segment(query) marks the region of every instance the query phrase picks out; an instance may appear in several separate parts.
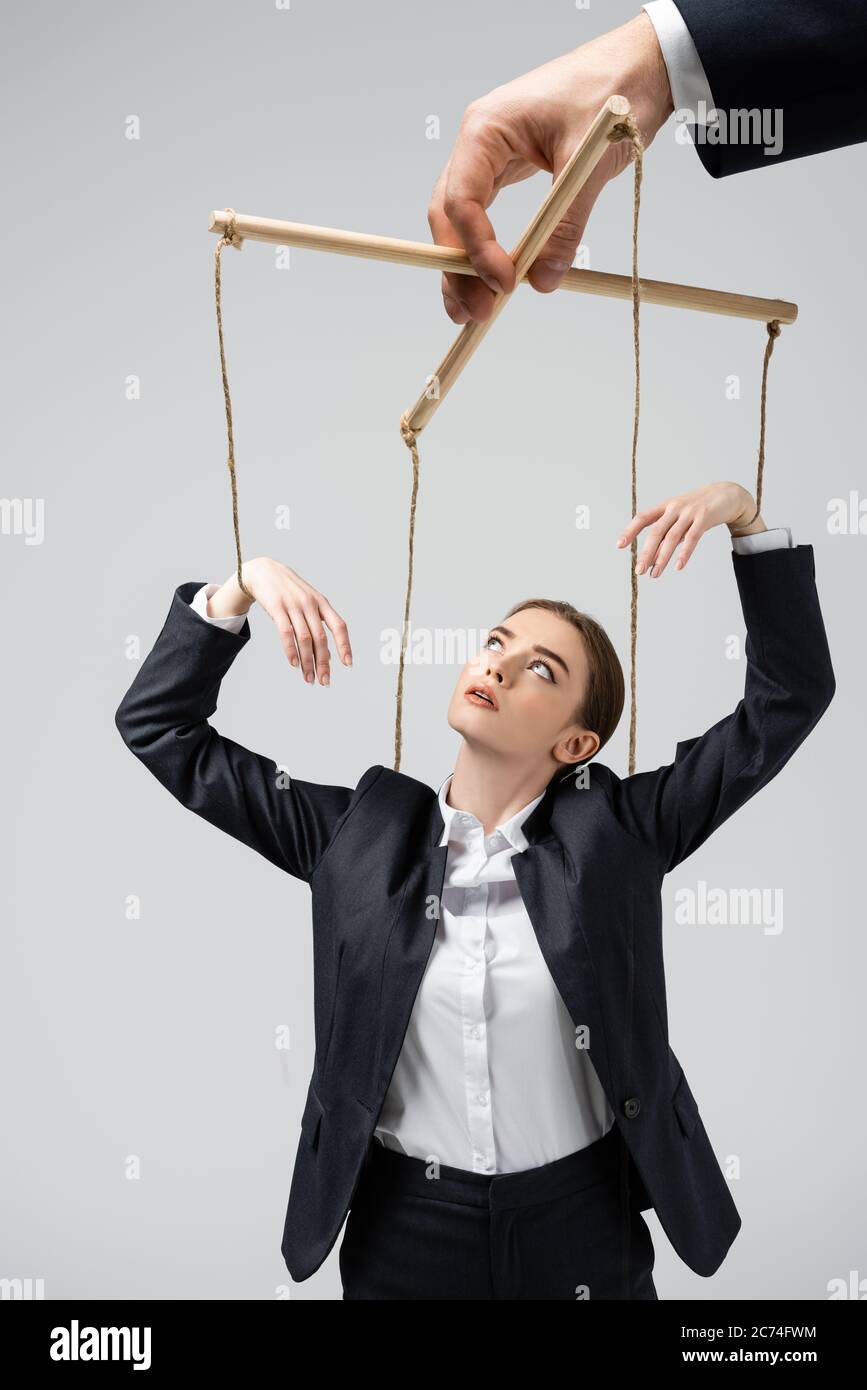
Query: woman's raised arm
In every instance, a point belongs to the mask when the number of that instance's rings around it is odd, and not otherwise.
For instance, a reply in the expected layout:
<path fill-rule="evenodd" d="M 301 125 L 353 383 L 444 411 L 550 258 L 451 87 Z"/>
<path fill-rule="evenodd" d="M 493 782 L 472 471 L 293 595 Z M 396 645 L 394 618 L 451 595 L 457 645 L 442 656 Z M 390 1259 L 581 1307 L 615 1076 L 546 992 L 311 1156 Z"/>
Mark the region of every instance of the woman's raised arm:
<path fill-rule="evenodd" d="M 764 548 L 754 553 L 738 553 L 738 541 L 731 557 L 746 626 L 744 694 L 733 710 L 699 736 L 678 742 L 673 762 L 621 779 L 606 769 L 607 789 L 612 808 L 625 828 L 655 854 L 665 874 L 696 850 L 729 816 L 779 773 L 822 716 L 835 693 L 835 680 L 816 587 L 813 547 L 809 545 Z M 649 527 L 638 561 L 642 574 L 662 574 L 677 546 L 682 546 L 675 569 L 683 567 L 705 530 L 725 522 L 732 536 L 755 535 L 766 530 L 762 519 L 751 521 L 756 507 L 751 496 L 734 483 L 717 483 L 669 500 L 633 518 L 620 541 L 625 544 Z"/>
<path fill-rule="evenodd" d="M 115 713 L 115 723 L 127 747 L 184 806 L 244 843 L 293 876 L 308 881 L 362 789 L 318 784 L 297 779 L 273 760 L 223 736 L 208 721 L 215 711 L 222 679 L 251 634 L 246 612 L 252 606 L 233 576 L 209 600 L 210 617 L 245 617 L 238 633 L 205 621 L 190 605 L 203 585 L 195 581 L 178 585 L 162 630 Z M 330 627 L 345 665 L 352 664 L 347 626 L 322 595 L 279 562 L 263 559 L 246 562 L 242 571 L 243 583 L 274 620 L 289 661 L 315 680 L 314 667 L 323 685 L 329 681 L 329 653 L 323 625 Z"/>

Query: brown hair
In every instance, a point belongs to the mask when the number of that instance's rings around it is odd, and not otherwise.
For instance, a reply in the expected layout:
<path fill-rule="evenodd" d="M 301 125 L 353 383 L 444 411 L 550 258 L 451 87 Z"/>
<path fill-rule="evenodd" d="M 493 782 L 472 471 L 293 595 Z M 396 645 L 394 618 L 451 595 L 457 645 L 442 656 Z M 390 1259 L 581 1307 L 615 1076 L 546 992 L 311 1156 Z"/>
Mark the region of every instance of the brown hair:
<path fill-rule="evenodd" d="M 535 607 L 551 612 L 572 624 L 582 636 L 589 667 L 588 682 L 584 698 L 574 715 L 574 720 L 599 736 L 601 749 L 613 735 L 622 714 L 625 696 L 624 677 L 620 661 L 606 632 L 598 622 L 587 614 L 579 611 L 569 602 L 538 598 L 525 600 L 513 606 L 506 615 L 507 618 L 524 609 Z"/>

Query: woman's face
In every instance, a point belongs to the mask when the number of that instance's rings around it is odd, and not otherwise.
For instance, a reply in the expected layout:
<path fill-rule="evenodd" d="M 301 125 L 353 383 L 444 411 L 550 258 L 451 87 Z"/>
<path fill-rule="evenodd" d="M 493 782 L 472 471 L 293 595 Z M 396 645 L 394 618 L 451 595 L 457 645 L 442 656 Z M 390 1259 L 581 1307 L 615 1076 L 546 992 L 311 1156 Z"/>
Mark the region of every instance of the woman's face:
<path fill-rule="evenodd" d="M 448 723 L 468 741 L 526 762 L 554 755 L 558 761 L 570 762 L 593 754 L 599 739 L 574 721 L 575 713 L 581 706 L 589 673 L 582 635 L 570 622 L 544 609 L 526 607 L 490 630 L 483 647 L 462 669 L 448 708 Z M 491 703 L 468 693 L 479 687 L 490 696 Z"/>

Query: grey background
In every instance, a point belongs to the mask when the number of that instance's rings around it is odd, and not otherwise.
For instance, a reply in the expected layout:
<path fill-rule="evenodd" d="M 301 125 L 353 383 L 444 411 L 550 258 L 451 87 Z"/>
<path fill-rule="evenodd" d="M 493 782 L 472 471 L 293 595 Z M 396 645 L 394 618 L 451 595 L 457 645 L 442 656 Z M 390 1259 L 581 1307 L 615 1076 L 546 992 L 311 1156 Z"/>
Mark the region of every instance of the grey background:
<path fill-rule="evenodd" d="M 181 581 L 225 579 L 235 565 L 213 298 L 213 207 L 429 241 L 427 202 L 469 100 L 632 16 L 632 4 L 501 3 L 244 5 L 213 3 L 10 6 L 4 47 L 6 404 L 3 495 L 45 499 L 44 543 L 0 536 L 8 660 L 4 692 L 3 1047 L 2 1277 L 44 1278 L 45 1297 L 339 1299 L 337 1248 L 313 1278 L 293 1287 L 278 1249 L 313 1047 L 309 890 L 175 803 L 122 746 L 112 715 L 138 668 L 124 647 L 131 634 L 149 651 Z M 797 300 L 801 318 L 779 341 L 771 367 L 764 518 L 811 545 L 839 689 L 829 712 L 783 772 L 664 883 L 671 1034 L 720 1160 L 740 1159 L 731 1187 L 745 1224 L 718 1274 L 704 1281 L 678 1260 L 651 1212 L 660 1297 L 826 1299 L 829 1279 L 867 1276 L 863 1064 L 863 536 L 827 534 L 828 501 L 865 487 L 863 357 L 865 149 L 854 147 L 715 183 L 668 124 L 648 154 L 639 243 L 643 275 Z M 253 613 L 253 638 L 225 681 L 215 726 L 309 779 L 353 786 L 370 764 L 391 765 L 396 668 L 380 661 L 380 634 L 402 620 L 410 463 L 397 424 L 457 331 L 442 310 L 437 273 L 294 250 L 290 270 L 277 270 L 269 246 L 224 253 L 224 306 L 245 556 L 275 554 L 325 591 L 350 623 L 356 667 L 335 666 L 332 688 L 308 687 L 286 663 L 266 614 Z M 628 557 L 613 544 L 628 516 L 632 371 L 630 303 L 521 289 L 422 438 L 413 617 L 416 627 L 487 627 L 524 596 L 565 597 L 596 614 L 628 661 Z M 645 306 L 639 480 L 641 503 L 723 477 L 754 486 L 762 325 Z M 736 705 L 744 663 L 725 658 L 726 638 L 744 633 L 726 534 L 707 536 L 686 572 L 641 583 L 638 767 L 654 768 Z M 402 770 L 436 787 L 452 768 L 458 742 L 444 715 L 459 667 L 409 666 Z M 703 880 L 712 887 L 784 889 L 785 929 L 677 925 L 674 894 Z M 607 188 L 585 235 L 592 268 L 629 272 L 632 176 Z M 501 242 L 512 246 L 549 187 L 544 175 L 500 195 L 492 214 Z M 625 774 L 628 716 L 601 759 Z M 274 507 L 291 506 L 291 531 L 274 530 Z M 575 506 L 591 506 L 591 530 L 575 530 Z M 128 894 L 141 895 L 141 920 L 126 920 Z M 125 399 L 125 379 L 141 376 L 141 400 Z M 725 379 L 740 375 L 741 400 L 726 400 Z M 140 116 L 141 140 L 124 138 L 128 115 Z M 441 118 L 441 140 L 424 136 L 429 114 Z M 291 1050 L 274 1047 L 279 1027 L 290 1028 Z M 140 1158 L 140 1179 L 125 1177 L 128 1155 Z"/>

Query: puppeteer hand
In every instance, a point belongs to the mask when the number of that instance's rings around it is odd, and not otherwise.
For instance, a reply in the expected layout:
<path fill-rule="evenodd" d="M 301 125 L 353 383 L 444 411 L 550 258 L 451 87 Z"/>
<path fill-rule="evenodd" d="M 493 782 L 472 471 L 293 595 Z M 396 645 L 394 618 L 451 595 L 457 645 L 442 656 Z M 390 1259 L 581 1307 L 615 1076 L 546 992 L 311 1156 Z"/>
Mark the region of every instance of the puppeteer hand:
<path fill-rule="evenodd" d="M 441 277 L 445 309 L 456 324 L 489 319 L 497 291 L 511 293 L 515 287 L 514 263 L 498 241 L 486 210 L 501 189 L 543 170 L 557 178 L 609 96 L 616 94 L 628 98 L 646 148 L 674 109 L 668 74 L 652 22 L 643 11 L 627 23 L 489 92 L 466 107 L 452 153 L 434 188 L 427 213 L 435 244 L 464 249 L 479 277 L 449 273 Z M 572 263 L 594 203 L 605 184 L 631 164 L 631 146 L 623 140 L 610 146 L 540 253 L 526 278 L 534 288 L 545 293 L 557 288 Z"/>
<path fill-rule="evenodd" d="M 352 666 L 352 655 L 347 625 L 325 596 L 290 568 L 270 557 L 259 557 L 242 563 L 242 578 L 245 586 L 274 622 L 288 659 L 293 666 L 301 665 L 306 681 L 313 682 L 317 673 L 321 686 L 330 684 L 330 656 L 325 627 L 331 630 L 343 664 Z M 238 584 L 237 576 L 234 572 L 207 602 L 210 617 L 221 618 L 246 614 L 252 605 Z"/>
<path fill-rule="evenodd" d="M 731 534 L 753 534 L 767 529 L 761 516 L 755 518 L 756 506 L 754 498 L 744 487 L 734 482 L 716 482 L 672 497 L 649 509 L 636 513 L 617 541 L 618 548 L 631 543 L 645 527 L 649 528 L 636 562 L 637 574 L 648 572 L 656 578 L 664 571 L 678 544 L 681 548 L 674 569 L 683 569 L 703 534 L 716 525 L 727 524 Z"/>

